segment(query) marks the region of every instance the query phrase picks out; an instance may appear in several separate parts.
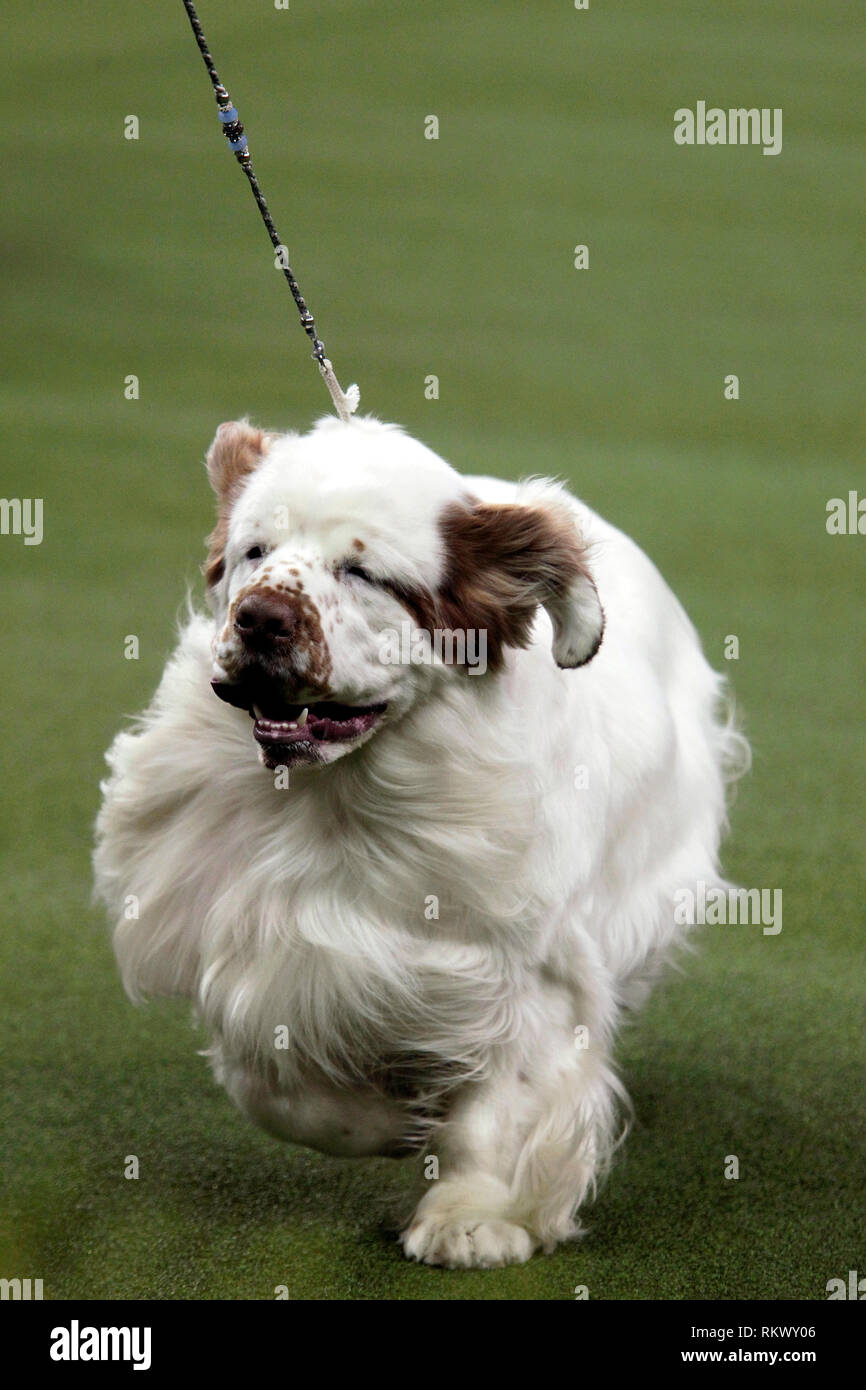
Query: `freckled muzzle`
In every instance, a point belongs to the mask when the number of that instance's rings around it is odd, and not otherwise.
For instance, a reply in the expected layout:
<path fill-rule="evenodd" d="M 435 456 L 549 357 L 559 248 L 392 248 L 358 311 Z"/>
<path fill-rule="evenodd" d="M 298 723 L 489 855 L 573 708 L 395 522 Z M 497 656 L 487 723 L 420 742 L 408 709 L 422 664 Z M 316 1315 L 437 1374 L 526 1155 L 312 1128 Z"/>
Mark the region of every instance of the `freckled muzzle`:
<path fill-rule="evenodd" d="M 254 722 L 254 734 L 264 765 L 272 767 L 286 763 L 327 761 L 327 746 L 354 742 L 370 732 L 382 721 L 387 705 L 352 705 L 330 700 L 331 661 L 318 610 L 306 594 L 257 587 L 238 596 L 227 619 L 235 654 L 225 680 L 217 676 L 211 683 L 215 694 L 226 703 L 248 711 Z"/>
<path fill-rule="evenodd" d="M 303 678 L 304 686 L 323 695 L 327 693 L 331 667 L 331 658 L 318 607 L 301 586 L 275 586 L 259 584 L 238 593 L 229 614 L 227 624 L 231 639 L 249 657 L 264 661 L 275 674 L 280 671 Z"/>

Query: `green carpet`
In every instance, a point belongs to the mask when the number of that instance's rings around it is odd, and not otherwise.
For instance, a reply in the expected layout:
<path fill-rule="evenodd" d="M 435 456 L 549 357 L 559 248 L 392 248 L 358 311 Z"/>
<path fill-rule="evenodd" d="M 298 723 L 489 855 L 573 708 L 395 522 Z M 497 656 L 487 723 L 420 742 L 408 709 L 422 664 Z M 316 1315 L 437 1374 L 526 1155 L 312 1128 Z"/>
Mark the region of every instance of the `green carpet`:
<path fill-rule="evenodd" d="M 496 0 L 294 0 L 286 13 L 260 0 L 201 0 L 200 10 L 222 75 L 241 110 L 262 184 L 343 383 L 359 380 L 365 409 L 401 422 L 467 472 L 558 474 L 648 550 L 691 612 L 713 662 L 731 673 L 756 759 L 735 807 L 725 867 L 740 883 L 784 890 L 784 929 L 707 928 L 701 950 L 624 1035 L 619 1058 L 637 1113 L 632 1134 L 578 1244 L 506 1271 L 452 1273 L 407 1265 L 388 1231 L 413 1176 L 405 1163 L 340 1161 L 275 1144 L 242 1120 L 212 1083 L 184 1007 L 157 1003 L 136 1011 L 120 993 L 102 916 L 90 907 L 89 851 L 104 750 L 125 716 L 143 707 L 159 676 L 188 583 L 197 589 L 211 502 L 200 460 L 218 422 L 246 413 L 272 427 L 304 427 L 328 405 L 242 176 L 222 144 L 207 80 L 179 2 L 63 7 L 12 2 L 6 9 L 9 156 L 0 219 L 6 287 L 3 341 L 4 496 L 44 498 L 44 543 L 0 536 L 4 732 L 2 948 L 2 1277 L 42 1277 L 47 1298 L 272 1298 L 282 1284 L 294 1299 L 570 1299 L 581 1284 L 593 1299 L 824 1298 L 827 1280 L 866 1267 L 863 1190 L 863 610 L 865 538 L 826 534 L 825 503 L 866 483 L 862 462 L 863 179 L 858 7 L 838 0 L 685 0 L 682 4 Z M 673 111 L 697 103 L 784 109 L 784 151 L 675 145 Z M 140 637 L 140 661 L 123 659 L 125 635 Z M 739 636 L 739 660 L 723 662 L 726 635 Z M 573 269 L 575 244 L 589 245 L 589 269 Z M 140 140 L 123 139 L 126 115 L 140 117 Z M 727 374 L 740 377 L 740 400 L 723 399 Z M 423 138 L 428 114 L 440 117 L 439 141 Z M 725 1180 L 725 1155 L 739 1157 L 740 1179 Z M 439 376 L 440 399 L 425 400 L 426 375 Z M 123 399 L 127 375 L 139 377 L 140 399 Z M 141 1177 L 124 1179 L 124 1157 L 135 1154 Z"/>

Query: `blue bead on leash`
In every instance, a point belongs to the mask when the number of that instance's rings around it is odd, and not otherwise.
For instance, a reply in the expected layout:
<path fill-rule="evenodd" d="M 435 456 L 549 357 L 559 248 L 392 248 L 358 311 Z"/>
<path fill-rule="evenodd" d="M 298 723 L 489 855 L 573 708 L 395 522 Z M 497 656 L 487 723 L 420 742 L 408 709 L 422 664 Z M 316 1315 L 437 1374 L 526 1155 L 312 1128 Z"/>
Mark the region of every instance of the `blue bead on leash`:
<path fill-rule="evenodd" d="M 243 133 L 243 127 L 239 118 L 239 114 L 233 105 L 228 111 L 219 110 L 218 114 L 220 120 L 226 128 L 224 130 L 230 149 L 235 152 L 243 151 L 248 149 L 247 137 Z"/>

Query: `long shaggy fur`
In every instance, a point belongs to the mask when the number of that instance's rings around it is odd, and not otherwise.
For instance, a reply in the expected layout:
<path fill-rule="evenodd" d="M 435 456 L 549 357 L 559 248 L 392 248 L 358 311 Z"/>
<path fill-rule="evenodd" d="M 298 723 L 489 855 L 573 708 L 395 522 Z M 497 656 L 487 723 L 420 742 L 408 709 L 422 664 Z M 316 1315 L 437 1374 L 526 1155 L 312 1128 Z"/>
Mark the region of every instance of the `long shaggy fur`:
<path fill-rule="evenodd" d="M 727 716 L 723 683 L 707 664 L 688 618 L 653 566 L 633 543 L 553 483 L 466 479 L 395 428 L 355 419 L 321 424 L 307 436 L 273 437 L 237 424 L 211 450 L 210 469 L 221 510 L 209 560 L 211 613 L 189 616 L 151 706 L 109 751 L 95 860 L 97 888 L 113 919 L 116 956 L 130 996 L 171 995 L 192 1000 L 210 1036 L 214 1072 L 243 1111 L 278 1136 L 343 1154 L 400 1153 L 420 1146 L 439 1166 L 402 1238 L 407 1254 L 433 1263 L 485 1266 L 519 1259 L 577 1233 L 576 1210 L 591 1195 L 622 1130 L 622 1088 L 613 1070 L 613 1045 L 622 1009 L 640 1002 L 683 936 L 673 917 L 676 890 L 719 881 L 717 851 L 725 820 L 725 783 L 745 767 L 748 747 Z M 260 584 L 319 614 L 333 699 L 389 703 L 382 727 L 340 757 L 291 768 L 288 790 L 259 761 L 247 713 L 215 698 L 209 682 L 237 670 L 237 603 Z M 460 610 L 486 613 L 497 657 L 483 676 L 438 662 L 385 668 L 374 654 L 382 628 L 446 611 L 451 622 Z M 267 559 L 256 571 L 240 557 L 251 536 L 263 537 Z M 372 584 L 346 579 L 340 564 L 362 553 Z M 270 536 L 271 519 L 284 501 L 289 527 Z M 312 679 L 298 655 L 287 689 Z"/>

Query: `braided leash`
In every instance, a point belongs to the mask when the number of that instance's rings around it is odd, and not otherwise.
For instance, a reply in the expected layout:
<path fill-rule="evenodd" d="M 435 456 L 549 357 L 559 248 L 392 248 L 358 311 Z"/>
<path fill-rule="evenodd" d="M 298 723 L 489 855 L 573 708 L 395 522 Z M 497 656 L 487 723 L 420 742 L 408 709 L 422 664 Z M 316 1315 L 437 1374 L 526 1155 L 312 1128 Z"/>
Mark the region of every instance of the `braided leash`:
<path fill-rule="evenodd" d="M 225 87 L 220 80 L 192 0 L 182 0 L 214 90 L 220 123 L 229 146 L 248 179 L 258 208 L 272 243 L 280 258 L 280 264 L 299 313 L 301 324 L 313 346 L 312 354 L 326 383 L 337 413 L 346 423 L 359 404 L 360 394 L 357 385 L 351 385 L 346 393 L 342 391 L 330 361 L 326 356 L 324 344 L 317 334 L 314 316 L 306 304 L 295 276 L 285 254 L 285 248 L 280 239 L 253 169 L 244 127 Z"/>

